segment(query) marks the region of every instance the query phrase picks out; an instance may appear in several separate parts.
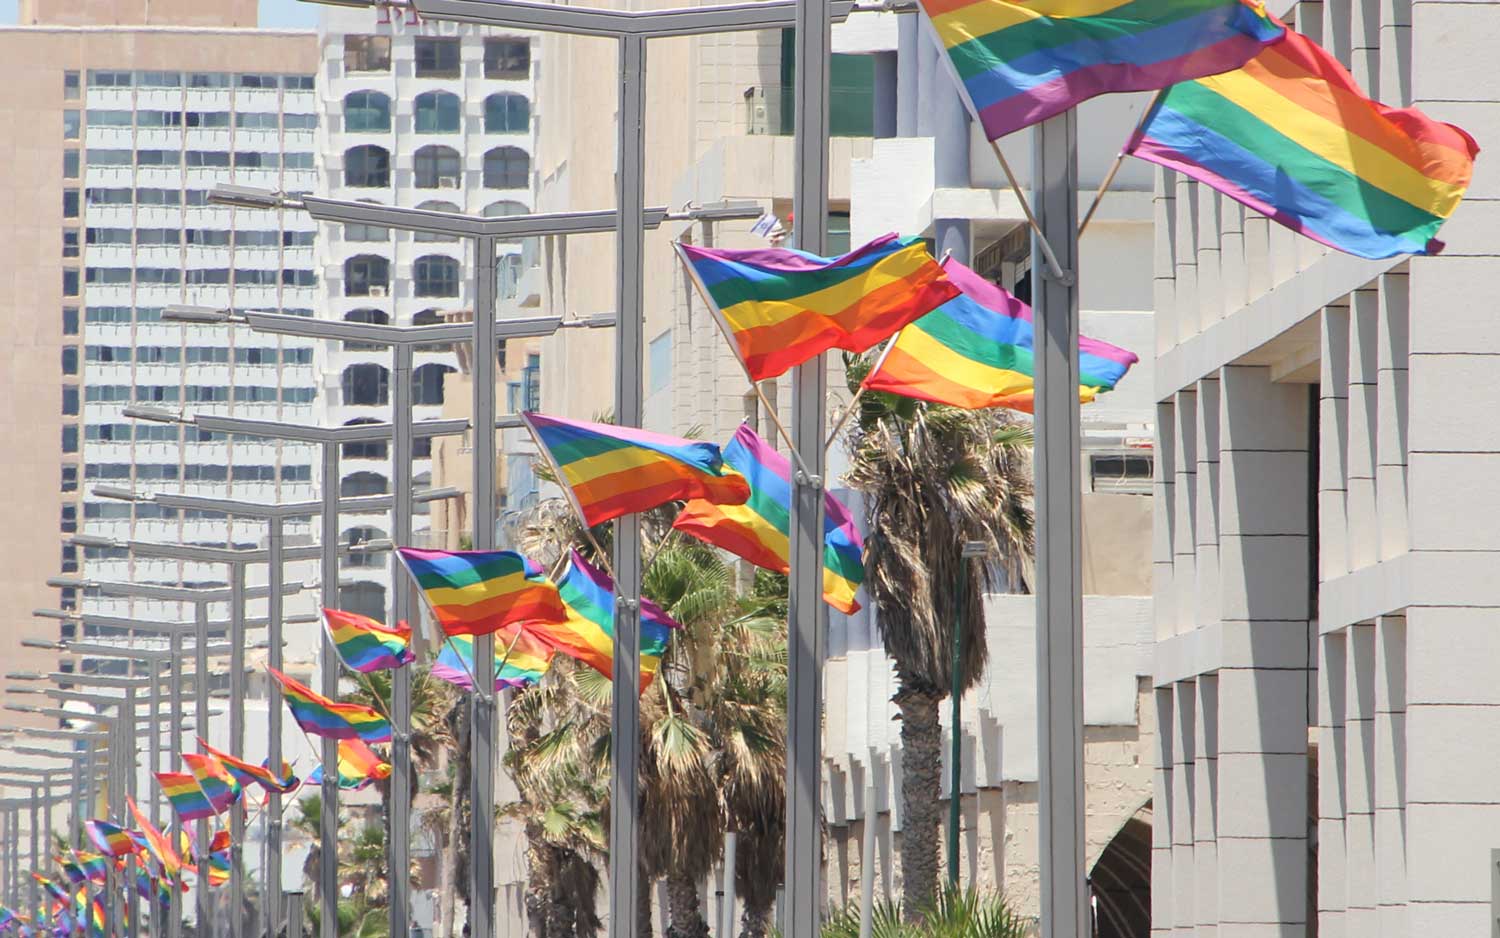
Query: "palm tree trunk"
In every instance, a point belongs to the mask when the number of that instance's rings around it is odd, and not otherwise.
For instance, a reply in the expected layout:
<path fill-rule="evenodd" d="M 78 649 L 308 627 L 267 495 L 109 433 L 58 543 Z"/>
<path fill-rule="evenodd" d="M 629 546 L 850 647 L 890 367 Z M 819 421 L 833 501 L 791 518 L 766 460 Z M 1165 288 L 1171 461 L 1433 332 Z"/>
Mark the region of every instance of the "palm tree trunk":
<path fill-rule="evenodd" d="M 758 905 L 751 905 L 747 904 L 743 910 L 740 938 L 765 938 L 770 932 L 772 913 L 772 906 L 768 904 Z"/>
<path fill-rule="evenodd" d="M 901 856 L 903 909 L 910 915 L 933 899 L 938 883 L 940 801 L 942 732 L 939 719 L 939 695 L 923 690 L 909 689 L 907 680 L 898 672 L 903 685 L 894 698 L 900 710 L 902 755 L 902 806 Z"/>
<path fill-rule="evenodd" d="M 690 877 L 668 876 L 667 881 L 667 894 L 671 926 L 667 930 L 668 938 L 708 938 L 709 928 L 701 913 L 698 884 Z"/>
<path fill-rule="evenodd" d="M 652 919 L 652 888 L 654 884 L 651 878 L 642 873 L 638 877 L 637 916 L 637 933 L 640 938 L 651 938 L 654 934 Z"/>
<path fill-rule="evenodd" d="M 527 912 L 528 935 L 532 938 L 558 938 L 549 934 L 550 912 L 552 904 L 552 867 L 549 848 L 542 839 L 539 825 L 528 823 L 525 830 L 527 845 L 527 886 L 524 900 Z"/>
<path fill-rule="evenodd" d="M 458 855 L 457 844 L 459 833 L 458 791 L 462 780 L 455 780 L 449 798 L 449 821 L 442 852 L 440 908 L 441 928 L 440 934 L 445 938 L 454 938 L 454 928 L 456 916 L 456 880 L 458 873 Z"/>

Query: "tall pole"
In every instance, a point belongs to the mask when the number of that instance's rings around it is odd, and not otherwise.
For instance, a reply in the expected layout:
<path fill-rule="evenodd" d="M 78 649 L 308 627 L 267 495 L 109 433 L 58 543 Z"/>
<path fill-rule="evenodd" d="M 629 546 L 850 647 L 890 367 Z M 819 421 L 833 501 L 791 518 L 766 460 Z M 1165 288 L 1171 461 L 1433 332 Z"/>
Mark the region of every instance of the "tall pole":
<path fill-rule="evenodd" d="M 265 813 L 266 835 L 266 860 L 261 888 L 263 927 L 266 938 L 277 938 L 280 929 L 282 888 L 281 865 L 282 795 L 272 791 Z M 277 514 L 267 519 L 268 569 L 267 611 L 269 644 L 268 664 L 279 672 L 283 669 L 283 519 Z M 282 771 L 282 696 L 279 685 L 272 680 L 268 701 L 268 766 L 279 779 Z"/>
<path fill-rule="evenodd" d="M 134 728 L 137 704 L 134 687 L 127 686 L 124 691 L 124 705 L 118 722 L 122 735 L 127 741 L 123 761 L 123 791 L 112 799 L 112 820 L 122 820 L 125 814 L 124 796 L 135 798 L 138 786 L 139 768 L 137 761 L 139 749 Z M 139 934 L 139 897 L 128 878 L 128 871 L 124 877 L 116 879 L 116 883 L 121 883 L 126 897 L 123 905 L 127 914 L 127 933 L 130 938 L 136 938 Z M 121 907 L 119 890 L 116 890 L 113 905 L 117 915 Z"/>
<path fill-rule="evenodd" d="M 1034 209 L 1042 233 L 1050 242 L 1067 277 L 1062 281 L 1050 275 L 1035 235 L 1032 247 L 1036 404 L 1035 427 L 1035 501 L 1037 509 L 1036 592 L 1038 670 L 1041 938 L 1089 938 L 1084 844 L 1080 475 L 1078 378 L 1077 215 L 1077 164 L 1076 113 L 1070 110 L 1033 128 Z"/>
<path fill-rule="evenodd" d="M 93 806 L 85 800 L 83 764 L 85 760 L 81 758 L 75 753 L 72 763 L 71 807 L 69 821 L 69 840 L 74 849 L 82 849 L 81 828 L 82 817 L 86 811 L 91 812 Z M 113 726 L 117 743 L 123 744 L 123 712 Z M 116 770 L 112 761 L 110 791 L 113 800 L 115 788 L 114 781 Z M 93 744 L 90 740 L 88 751 L 88 768 L 92 773 L 93 767 L 92 752 Z"/>
<path fill-rule="evenodd" d="M 208 604 L 202 601 L 195 603 L 195 675 L 194 679 L 196 732 L 206 733 L 209 719 Z M 206 938 L 215 934 L 210 891 L 207 885 L 207 861 L 210 843 L 209 822 L 200 818 L 197 827 L 200 873 L 196 894 L 197 938 Z M 181 734 L 180 726 L 175 730 Z"/>
<path fill-rule="evenodd" d="M 612 687 L 612 766 L 609 844 L 610 930 L 612 938 L 638 938 L 637 911 L 642 885 L 638 875 L 638 777 L 640 724 L 639 701 L 639 600 L 641 584 L 640 524 L 638 515 L 626 515 L 615 521 L 614 566 L 616 595 Z M 642 264 L 644 248 L 644 112 L 646 39 L 638 35 L 626 35 L 619 40 L 620 97 L 618 110 L 617 193 L 617 339 L 615 369 L 615 411 L 619 426 L 640 427 L 644 415 L 641 373 L 644 344 Z"/>
<path fill-rule="evenodd" d="M 410 753 L 412 668 L 403 666 L 392 671 L 392 716 L 395 722 L 391 751 L 392 773 L 389 780 L 389 834 L 387 838 L 390 930 L 391 938 L 407 938 L 410 921 L 410 848 L 412 767 Z M 398 546 L 411 543 L 412 513 L 412 344 L 403 342 L 392 347 L 394 369 L 391 379 L 392 424 L 392 537 Z M 399 555 L 391 554 L 392 622 L 410 620 L 410 579 L 400 567 Z"/>
<path fill-rule="evenodd" d="M 33 783 L 30 787 L 30 866 L 32 872 L 39 872 L 41 867 L 39 861 L 39 838 L 40 822 L 39 796 L 37 784 Z M 29 878 L 29 907 L 32 911 L 38 908 L 38 884 L 34 878 Z"/>
<path fill-rule="evenodd" d="M 495 317 L 496 313 L 496 240 L 488 235 L 474 240 L 475 286 L 472 386 L 473 401 L 472 452 L 473 465 L 472 544 L 477 551 L 495 549 L 496 367 Z M 470 898 L 469 915 L 471 938 L 495 938 L 494 881 L 494 783 L 497 759 L 498 725 L 495 693 L 492 680 L 478 680 L 470 701 L 471 733 L 471 784 Z M 477 673 L 481 663 L 494 661 L 494 635 L 484 634 L 474 636 L 474 660 Z"/>
<path fill-rule="evenodd" d="M 244 706 L 245 698 L 246 593 L 246 571 L 244 563 L 232 562 L 229 566 L 230 590 L 230 655 L 231 661 L 229 723 L 230 736 L 229 750 L 235 757 L 244 758 L 245 720 Z M 239 805 L 231 809 L 230 875 L 229 890 L 230 897 L 229 916 L 231 938 L 244 938 L 244 870 L 243 847 L 245 832 L 245 803 L 251 797 L 248 791 Z M 198 732 L 207 739 L 207 727 L 200 727 Z M 134 907 L 130 920 L 135 921 Z"/>
<path fill-rule="evenodd" d="M 160 827 L 162 823 L 160 800 L 160 786 L 155 784 L 154 774 L 161 770 L 160 740 L 161 720 L 161 687 L 160 664 L 156 659 L 147 659 L 146 664 L 151 677 L 149 706 L 150 722 L 148 729 L 148 753 L 150 766 L 146 775 L 148 788 L 151 793 L 149 813 L 153 823 Z"/>
<path fill-rule="evenodd" d="M 320 906 L 320 938 L 338 938 L 338 867 L 339 797 L 336 773 L 325 770 L 321 791 L 320 836 L 320 860 L 318 872 L 318 890 Z M 338 547 L 340 520 L 338 509 L 340 460 L 340 444 L 325 442 L 322 447 L 321 580 L 321 600 L 324 608 L 338 608 L 340 604 Z M 324 628 L 321 649 L 321 692 L 332 699 L 338 695 L 340 663 L 331 637 Z M 323 738 L 321 748 L 321 760 L 324 767 L 337 765 L 337 740 Z"/>
<path fill-rule="evenodd" d="M 826 372 L 823 354 L 792 370 L 792 438 L 802 467 L 794 469 L 790 517 L 790 559 L 788 630 L 788 716 L 786 804 L 785 918 L 781 925 L 783 934 L 797 938 L 814 938 L 819 932 L 822 901 L 820 807 L 822 684 L 826 614 L 822 598 L 823 506 Z M 829 159 L 828 123 L 831 34 L 828 0 L 797 0 L 795 36 L 794 236 L 797 248 L 820 256 L 826 253 Z"/>
<path fill-rule="evenodd" d="M 962 687 L 961 649 L 968 591 L 967 576 L 967 556 L 960 564 L 958 583 L 959 592 L 957 617 L 955 622 L 950 664 L 951 674 L 951 748 L 948 847 L 948 881 L 955 890 L 959 882 L 960 803 L 962 754 L 962 724 L 961 711 Z"/>
<path fill-rule="evenodd" d="M 184 712 L 182 657 L 182 630 L 173 630 L 169 637 L 171 686 L 170 691 L 170 714 L 171 722 L 169 743 L 172 771 L 179 771 L 181 764 L 181 747 Z M 174 886 L 169 891 L 170 897 L 167 920 L 169 938 L 180 938 L 182 925 L 181 890 Z M 201 672 L 195 679 L 201 682 L 202 678 Z"/>

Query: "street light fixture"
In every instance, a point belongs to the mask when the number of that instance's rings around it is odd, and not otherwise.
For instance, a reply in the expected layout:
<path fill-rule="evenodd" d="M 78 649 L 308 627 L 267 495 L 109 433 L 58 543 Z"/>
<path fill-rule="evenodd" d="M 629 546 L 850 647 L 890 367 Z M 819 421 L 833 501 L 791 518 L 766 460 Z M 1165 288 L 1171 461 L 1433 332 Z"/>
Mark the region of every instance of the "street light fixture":
<path fill-rule="evenodd" d="M 208 202 L 215 205 L 256 209 L 300 208 L 300 202 L 295 198 L 280 192 L 253 187 L 225 184 L 218 184 L 209 192 Z"/>

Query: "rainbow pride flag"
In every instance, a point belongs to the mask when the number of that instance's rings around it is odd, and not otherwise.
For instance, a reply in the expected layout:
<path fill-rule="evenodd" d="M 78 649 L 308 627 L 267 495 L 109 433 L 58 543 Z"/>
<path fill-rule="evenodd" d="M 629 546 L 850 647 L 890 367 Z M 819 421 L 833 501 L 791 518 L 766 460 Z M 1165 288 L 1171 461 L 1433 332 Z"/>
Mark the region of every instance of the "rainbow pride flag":
<path fill-rule="evenodd" d="M 72 860 L 58 855 L 54 859 L 63 875 L 71 885 L 81 884 L 87 882 L 87 877 L 81 866 Z"/>
<path fill-rule="evenodd" d="M 536 683 L 549 668 L 555 650 L 524 625 L 514 625 L 502 630 L 495 637 L 495 689 L 526 686 Z M 474 666 L 474 642 L 471 636 L 460 635 L 451 637 L 441 645 L 437 661 L 431 666 L 431 675 L 469 691 L 474 690 L 470 674 L 476 673 Z"/>
<path fill-rule="evenodd" d="M 386 718 L 373 709 L 360 704 L 332 701 L 275 669 L 267 667 L 268 673 L 280 684 L 284 699 L 297 723 L 308 734 L 337 739 L 359 738 L 367 742 L 389 742 L 392 737 L 391 727 Z"/>
<path fill-rule="evenodd" d="M 243 787 L 240 782 L 217 757 L 208 754 L 190 753 L 183 753 L 182 758 L 192 773 L 204 794 L 213 805 L 217 813 L 222 812 L 235 803 L 241 795 Z"/>
<path fill-rule="evenodd" d="M 567 621 L 559 624 L 541 624 L 533 626 L 533 631 L 543 640 L 558 650 L 612 679 L 615 595 L 612 579 L 604 572 L 590 565 L 577 551 L 572 551 L 568 569 L 558 583 L 558 589 L 568 609 Z M 651 683 L 666 651 L 672 630 L 679 626 L 658 605 L 642 597 L 640 612 L 640 679 L 642 692 Z"/>
<path fill-rule="evenodd" d="M 207 869 L 207 885 L 211 887 L 223 885 L 229 881 L 231 872 L 230 835 L 229 830 L 219 830 L 214 834 L 209 846 Z"/>
<path fill-rule="evenodd" d="M 181 820 L 185 822 L 212 817 L 218 813 L 213 804 L 204 793 L 193 774 L 176 772 L 156 772 L 155 776 L 164 794 Z"/>
<path fill-rule="evenodd" d="M 1332 55 L 1304 36 L 1288 29 L 1285 40 L 1267 48 L 1236 71 L 1174 86 L 1160 97 L 1125 151 L 1196 179 L 1289 228 L 1340 251 L 1366 258 L 1438 253 L 1444 245 L 1434 235 L 1458 206 L 1471 180 L 1477 144 L 1464 130 L 1429 118 L 1415 108 L 1390 108 L 1365 96 L 1347 70 Z"/>
<path fill-rule="evenodd" d="M 327 631 L 340 657 L 348 667 L 360 673 L 399 668 L 414 661 L 415 657 L 410 648 L 411 629 L 404 621 L 392 629 L 364 615 L 325 607 L 323 611 Z"/>
<path fill-rule="evenodd" d="M 701 498 L 718 503 L 742 504 L 750 492 L 744 478 L 725 467 L 717 445 L 659 434 L 639 429 L 569 420 L 527 412 L 523 416 L 579 514 L 591 527 L 624 515 L 642 512 L 677 499 Z"/>
<path fill-rule="evenodd" d="M 141 813 L 133 799 L 127 794 L 127 805 L 146 842 L 146 850 L 164 877 L 175 880 L 180 875 L 181 861 L 168 840 L 159 829 L 154 826 L 149 819 Z"/>
<path fill-rule="evenodd" d="M 514 551 L 450 551 L 398 548 L 399 556 L 446 635 L 467 635 L 491 633 L 513 623 L 524 621 L 561 621 L 565 614 L 555 587 L 534 562 Z"/>
<path fill-rule="evenodd" d="M 109 869 L 109 863 L 107 858 L 102 855 L 84 851 L 73 851 L 78 865 L 88 881 L 98 883 L 106 881 Z"/>
<path fill-rule="evenodd" d="M 1029 412 L 1033 411 L 1033 360 L 1034 326 L 1031 308 L 962 264 L 950 260 L 944 265 L 949 277 L 964 293 L 902 331 L 864 383 L 864 388 L 964 408 L 1008 407 Z M 1102 341 L 1080 336 L 1080 400 L 1086 403 L 1112 388 L 1139 359 L 1134 353 Z"/>
<path fill-rule="evenodd" d="M 1262 3 L 1233 0 L 1031 0 L 1025 3 L 1006 0 L 919 0 L 969 108 L 991 141 L 1066 111 L 1085 100 L 1104 93 L 1157 90 L 1179 82 L 1235 69 L 1282 35 L 1282 28 L 1265 15 Z"/>
<path fill-rule="evenodd" d="M 771 379 L 833 347 L 856 353 L 867 350 L 957 294 L 919 238 L 900 238 L 892 232 L 834 259 L 782 248 L 712 249 L 677 243 L 673 246 L 706 297 L 712 312 L 732 338 L 752 381 Z"/>
<path fill-rule="evenodd" d="M 359 739 L 345 739 L 338 742 L 337 770 L 336 786 L 342 790 L 360 790 L 377 780 L 388 778 L 392 771 L 391 765 L 383 760 Z M 307 785 L 321 785 L 325 776 L 323 765 L 318 765 L 308 777 Z"/>
<path fill-rule="evenodd" d="M 673 527 L 763 568 L 785 573 L 790 571 L 789 529 L 792 469 L 788 458 L 780 454 L 747 424 L 742 424 L 724 450 L 725 461 L 749 480 L 752 497 L 743 505 L 715 505 L 699 500 L 689 501 L 673 523 Z M 863 542 L 853 517 L 838 499 L 825 492 L 824 598 L 829 605 L 849 615 L 860 608 L 854 597 L 864 579 Z"/>
<path fill-rule="evenodd" d="M 268 761 L 258 766 L 211 747 L 202 737 L 197 737 L 200 747 L 219 760 L 226 770 L 242 788 L 255 783 L 268 793 L 288 794 L 299 786 L 299 779 L 292 773 L 290 765 L 283 759 L 281 776 L 277 777 L 269 768 Z"/>

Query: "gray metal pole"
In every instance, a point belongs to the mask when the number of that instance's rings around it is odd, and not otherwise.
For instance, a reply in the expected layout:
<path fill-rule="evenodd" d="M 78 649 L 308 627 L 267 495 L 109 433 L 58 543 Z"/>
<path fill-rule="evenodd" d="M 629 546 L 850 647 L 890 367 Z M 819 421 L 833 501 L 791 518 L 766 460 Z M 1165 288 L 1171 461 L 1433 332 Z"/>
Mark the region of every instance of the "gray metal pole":
<path fill-rule="evenodd" d="M 735 930 L 737 893 L 736 885 L 737 837 L 736 831 L 729 831 L 725 833 L 723 871 L 723 898 L 722 920 L 720 928 L 720 938 L 734 938 Z"/>
<path fill-rule="evenodd" d="M 171 771 L 181 771 L 181 746 L 184 717 L 182 632 L 174 629 L 169 637 L 171 686 L 170 691 L 170 712 L 171 722 L 169 743 Z M 180 938 L 183 914 L 181 892 L 177 887 L 169 890 L 170 897 L 167 919 L 167 933 L 170 938 Z M 196 679 L 201 681 L 201 675 Z"/>
<path fill-rule="evenodd" d="M 94 805 L 86 800 L 83 760 L 75 755 L 72 765 L 71 795 L 69 817 L 69 840 L 74 849 L 82 849 L 82 816 L 85 811 L 92 811 Z M 123 713 L 113 726 L 117 742 L 123 743 L 122 733 Z M 89 741 L 89 769 L 92 773 L 92 741 Z M 113 763 L 110 790 L 113 799 L 115 788 L 113 781 L 115 770 Z"/>
<path fill-rule="evenodd" d="M 160 787 L 154 782 L 154 773 L 161 771 L 161 687 L 160 662 L 151 658 L 146 663 L 151 677 L 149 711 L 151 724 L 148 729 L 149 768 L 147 774 L 147 784 L 150 795 L 149 815 L 153 823 L 159 827 L 162 825 Z"/>
<path fill-rule="evenodd" d="M 244 563 L 230 563 L 229 568 L 231 597 L 230 602 L 230 650 L 231 665 L 229 719 L 230 735 L 229 752 L 236 757 L 244 758 L 245 720 L 245 646 L 247 641 L 246 628 L 246 569 Z M 229 918 L 231 938 L 244 938 L 244 867 L 243 846 L 245 834 L 245 809 L 243 800 L 240 806 L 231 812 L 231 861 L 229 891 L 230 899 Z M 200 727 L 198 732 L 207 738 L 207 727 Z M 247 791 L 243 797 L 247 801 L 252 795 Z"/>
<path fill-rule="evenodd" d="M 133 799 L 137 796 L 139 770 L 138 762 L 139 750 L 135 729 L 137 701 L 135 687 L 126 687 L 124 693 L 125 704 L 118 723 L 128 741 L 124 757 L 124 794 Z M 116 881 L 121 882 L 125 898 L 123 905 L 127 913 L 127 933 L 130 938 L 136 938 L 139 934 L 139 898 L 127 876 Z M 123 797 L 116 797 L 113 806 L 113 819 L 122 820 L 126 815 Z M 117 890 L 114 908 L 121 909 L 120 894 Z"/>
<path fill-rule="evenodd" d="M 391 709 L 394 722 L 390 761 L 393 770 L 389 780 L 389 834 L 387 838 L 391 938 L 406 938 L 410 922 L 410 875 L 411 785 L 413 778 L 410 749 L 412 668 L 404 667 L 393 671 Z M 412 344 L 402 343 L 392 346 L 394 371 L 391 377 L 392 430 L 392 538 L 397 545 L 410 545 L 412 524 Z M 410 579 L 400 565 L 399 556 L 391 554 L 392 623 L 409 619 Z"/>
<path fill-rule="evenodd" d="M 639 599 L 641 583 L 640 517 L 628 514 L 615 522 L 614 565 L 616 595 L 612 697 L 612 768 L 609 842 L 610 930 L 611 938 L 636 938 L 639 890 L 646 888 L 638 876 L 638 775 L 640 728 L 639 697 Z M 644 106 L 647 40 L 635 34 L 619 40 L 620 97 L 618 110 L 617 195 L 617 340 L 615 370 L 615 411 L 619 426 L 640 427 L 644 413 L 641 375 L 643 351 L 644 151 Z"/>
<path fill-rule="evenodd" d="M 196 730 L 206 734 L 209 718 L 208 602 L 195 602 L 195 676 L 194 681 Z M 207 860 L 210 837 L 209 821 L 200 818 L 197 825 L 197 842 L 200 874 L 196 891 L 196 930 L 198 938 L 213 935 L 215 931 L 212 912 L 211 892 L 207 885 Z M 181 725 L 174 728 L 180 739 Z"/>
<path fill-rule="evenodd" d="M 32 784 L 30 788 L 30 862 L 31 872 L 40 872 L 39 853 L 39 839 L 40 817 L 38 788 L 36 784 Z M 35 879 L 29 877 L 29 908 L 35 911 L 38 907 L 38 885 Z"/>
<path fill-rule="evenodd" d="M 474 417 L 471 442 L 473 464 L 472 543 L 476 550 L 495 549 L 496 506 L 495 502 L 496 410 L 495 389 L 497 368 L 494 323 L 496 312 L 496 240 L 490 236 L 474 239 L 475 286 L 472 388 Z M 498 728 L 496 697 L 492 681 L 479 680 L 470 699 L 471 735 L 471 771 L 470 892 L 469 919 L 471 938 L 495 938 L 494 830 L 495 776 L 497 762 Z M 474 637 L 474 658 L 477 672 L 480 663 L 494 660 L 494 636 L 489 634 Z"/>
<path fill-rule="evenodd" d="M 876 863 L 877 826 L 879 822 L 879 815 L 876 803 L 876 787 L 874 781 L 875 764 L 873 758 L 867 768 L 867 780 L 864 790 L 864 822 L 860 860 L 860 919 L 859 938 L 870 938 L 873 924 L 874 874 Z"/>
<path fill-rule="evenodd" d="M 786 811 L 785 913 L 783 929 L 788 938 L 817 938 L 822 904 L 820 805 L 822 670 L 825 647 L 826 610 L 822 598 L 823 509 L 826 367 L 823 354 L 791 371 L 792 406 L 791 433 L 802 466 L 794 471 L 790 518 L 790 562 L 788 634 L 788 717 Z M 831 38 L 828 0 L 797 0 L 795 41 L 794 238 L 799 249 L 820 255 L 826 253 L 829 159 L 828 123 Z"/>
<path fill-rule="evenodd" d="M 282 878 L 281 873 L 282 795 L 272 792 L 265 812 L 266 836 L 266 858 L 261 889 L 264 934 L 269 938 L 277 938 L 281 921 Z M 277 515 L 267 519 L 268 569 L 267 614 L 268 622 L 268 665 L 280 672 L 283 668 L 283 519 Z M 283 702 L 279 684 L 272 680 L 268 702 L 268 764 L 276 777 L 280 778 L 282 763 L 282 730 Z"/>
<path fill-rule="evenodd" d="M 1078 374 L 1077 221 L 1077 165 L 1076 114 L 1071 110 L 1033 128 L 1034 210 L 1044 236 L 1049 240 L 1068 279 L 1063 283 L 1049 275 L 1034 237 L 1032 249 L 1036 403 L 1035 475 L 1037 516 L 1036 573 L 1039 745 L 1041 938 L 1089 938 L 1085 880 L 1082 693 L 1081 531 Z"/>
<path fill-rule="evenodd" d="M 321 792 L 319 890 L 321 938 L 338 938 L 338 831 L 339 798 L 336 772 L 325 771 Z M 340 604 L 338 547 L 340 519 L 337 507 L 339 496 L 340 444 L 324 442 L 322 446 L 322 495 L 323 505 L 321 519 L 321 597 L 324 608 L 338 608 Z M 321 692 L 331 698 L 338 695 L 340 664 L 330 636 L 324 628 L 322 641 Z M 337 766 L 337 740 L 324 738 L 320 757 L 324 766 Z"/>

